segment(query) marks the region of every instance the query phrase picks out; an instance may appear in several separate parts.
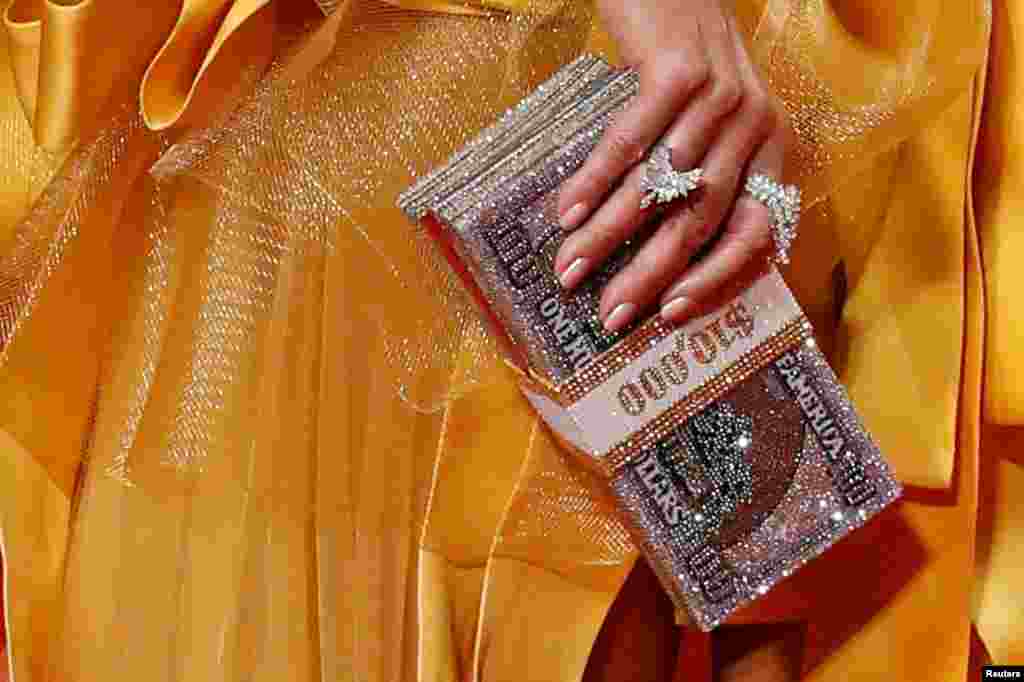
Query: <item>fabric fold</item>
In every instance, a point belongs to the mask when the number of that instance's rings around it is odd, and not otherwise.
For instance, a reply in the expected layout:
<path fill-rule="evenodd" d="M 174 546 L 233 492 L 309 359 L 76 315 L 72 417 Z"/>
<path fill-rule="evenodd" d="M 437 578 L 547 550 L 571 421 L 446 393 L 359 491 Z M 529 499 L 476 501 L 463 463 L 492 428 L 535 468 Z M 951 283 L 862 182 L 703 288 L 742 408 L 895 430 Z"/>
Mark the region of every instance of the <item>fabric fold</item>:
<path fill-rule="evenodd" d="M 475 651 L 488 557 L 536 432 L 536 418 L 525 408 L 514 384 L 505 380 L 506 368 L 497 362 L 488 373 L 488 390 L 476 392 L 453 402 L 445 412 L 421 542 L 420 589 L 420 643 L 419 672 L 422 679 L 480 679 L 475 666 Z M 481 493 L 468 506 L 461 490 L 476 489 Z M 493 448 L 500 441 L 503 448 Z"/>
<path fill-rule="evenodd" d="M 35 134 L 39 145 L 48 151 L 55 152 L 68 149 L 75 143 L 82 129 L 96 114 L 112 86 L 116 71 L 103 78 L 96 78 L 96 74 L 106 74 L 112 63 L 97 48 L 98 33 L 110 27 L 102 25 L 103 17 L 99 15 L 99 0 L 81 0 L 67 4 L 50 1 L 45 2 L 40 41 L 38 87 L 34 112 Z"/>
<path fill-rule="evenodd" d="M 986 111 L 981 126 L 973 182 L 980 227 L 987 286 L 988 319 L 987 336 L 985 411 L 986 419 L 994 424 L 1024 426 L 1024 365 L 1020 351 L 1024 344 L 1024 301 L 1021 297 L 1022 273 L 1019 263 L 1024 241 L 1020 218 L 1024 196 L 1020 190 L 1024 173 L 1024 158 L 1017 134 L 1024 122 L 1024 116 L 1014 104 L 1024 89 L 1024 80 L 1015 48 L 1015 38 L 1024 27 L 1024 11 L 1013 2 L 996 3 Z"/>
<path fill-rule="evenodd" d="M 39 0 L 17 0 L 5 7 L 3 18 L 11 57 L 10 65 L 15 79 L 16 92 L 28 120 L 34 121 L 38 88 L 40 48 L 42 29 L 42 21 L 40 15 Z"/>
<path fill-rule="evenodd" d="M 70 3 L 51 0 L 17 0 L 6 8 L 4 22 L 13 51 L 13 62 L 20 98 L 38 145 L 46 151 L 59 156 L 66 155 L 83 135 L 87 136 L 100 124 L 99 119 L 109 106 L 111 96 L 120 91 L 125 82 L 137 78 L 158 44 L 167 34 L 174 9 L 171 4 L 157 0 L 126 1 L 122 0 L 76 0 Z"/>
<path fill-rule="evenodd" d="M 266 63 L 270 56 L 273 39 L 272 29 L 273 23 L 272 14 L 265 11 L 271 0 L 184 0 L 181 10 L 170 34 L 147 68 L 140 89 L 140 107 L 143 118 L 150 129 L 163 130 L 178 123 L 193 99 L 205 75 L 233 35 L 240 31 L 246 22 L 258 22 L 262 25 L 254 30 L 256 34 L 241 50 L 247 60 Z"/>

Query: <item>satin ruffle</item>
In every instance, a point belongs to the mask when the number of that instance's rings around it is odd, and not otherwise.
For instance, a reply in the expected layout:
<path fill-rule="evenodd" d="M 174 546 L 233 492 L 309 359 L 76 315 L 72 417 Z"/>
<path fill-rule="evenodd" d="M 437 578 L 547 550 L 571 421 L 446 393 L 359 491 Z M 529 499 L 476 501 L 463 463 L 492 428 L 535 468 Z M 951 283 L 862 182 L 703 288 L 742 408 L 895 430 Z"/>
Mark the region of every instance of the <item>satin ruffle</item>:
<path fill-rule="evenodd" d="M 266 9 L 271 0 L 184 0 L 180 3 L 152 0 L 145 2 L 120 2 L 116 0 L 11 0 L 3 16 L 11 47 L 18 96 L 33 127 L 36 143 L 53 154 L 67 153 L 106 103 L 112 84 L 147 63 L 138 99 L 144 121 L 153 130 L 167 129 L 181 121 L 210 67 L 240 30 L 249 34 L 241 51 L 252 61 L 265 61 L 271 53 L 273 23 L 272 12 Z M 482 15 L 490 11 L 485 7 L 444 0 L 393 0 L 394 6 L 417 10 L 465 15 Z M 340 3 L 323 0 L 317 3 L 326 14 L 332 12 Z M 491 0 L 492 8 L 512 9 L 516 4 Z"/>
<path fill-rule="evenodd" d="M 126 82 L 137 81 L 138 74 L 168 32 L 175 8 L 173 3 L 157 0 L 122 2 L 107 0 L 76 0 L 70 3 L 51 0 L 15 0 L 7 6 L 3 16 L 12 53 L 12 63 L 19 97 L 38 145 L 49 152 L 62 157 L 74 146 L 84 131 L 97 125 L 115 90 Z"/>

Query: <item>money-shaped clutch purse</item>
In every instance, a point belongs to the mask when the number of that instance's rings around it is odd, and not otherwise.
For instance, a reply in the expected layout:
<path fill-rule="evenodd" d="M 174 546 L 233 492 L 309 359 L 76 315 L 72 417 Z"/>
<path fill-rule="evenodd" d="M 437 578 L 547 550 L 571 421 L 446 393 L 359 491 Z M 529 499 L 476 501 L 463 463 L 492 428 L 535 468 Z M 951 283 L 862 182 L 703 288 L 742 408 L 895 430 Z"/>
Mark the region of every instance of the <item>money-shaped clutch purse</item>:
<path fill-rule="evenodd" d="M 398 203 L 408 216 L 426 226 L 480 305 L 510 364 L 519 369 L 521 388 L 540 416 L 579 463 L 599 472 L 635 540 L 672 599 L 702 629 L 709 630 L 866 521 L 899 496 L 900 488 L 815 342 L 810 326 L 778 272 L 772 269 L 720 309 L 680 326 L 669 326 L 656 315 L 617 335 L 604 331 L 597 313 L 601 288 L 631 258 L 628 244 L 575 292 L 564 292 L 552 264 L 563 236 L 556 210 L 559 187 L 584 161 L 615 114 L 638 92 L 636 73 L 613 69 L 598 57 L 584 56 L 564 68 L 451 158 L 402 194 Z"/>

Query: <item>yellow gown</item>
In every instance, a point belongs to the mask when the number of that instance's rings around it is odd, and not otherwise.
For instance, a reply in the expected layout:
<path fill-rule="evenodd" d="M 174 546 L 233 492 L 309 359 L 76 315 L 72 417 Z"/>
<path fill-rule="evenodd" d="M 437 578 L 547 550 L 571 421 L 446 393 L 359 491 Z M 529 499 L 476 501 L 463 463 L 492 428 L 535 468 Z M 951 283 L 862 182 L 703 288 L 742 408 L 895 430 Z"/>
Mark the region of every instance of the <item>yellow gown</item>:
<path fill-rule="evenodd" d="M 10 670 L 15 680 L 564 680 L 845 679 L 966 680 L 981 660 L 1024 663 L 1024 607 L 1013 550 L 1024 524 L 1012 492 L 1024 488 L 1022 362 L 1016 319 L 1017 190 L 1015 29 L 1024 25 L 1024 8 L 981 1 L 881 3 L 864 0 L 773 0 L 737 3 L 754 57 L 791 112 L 801 141 L 794 153 L 810 208 L 787 275 L 852 396 L 908 490 L 906 501 L 799 573 L 710 639 L 682 629 L 625 534 L 527 409 L 449 274 L 392 205 L 398 191 L 580 50 L 612 52 L 589 3 L 570 0 L 412 1 L 186 0 L 15 0 L 6 2 L 0 71 L 0 542 Z"/>

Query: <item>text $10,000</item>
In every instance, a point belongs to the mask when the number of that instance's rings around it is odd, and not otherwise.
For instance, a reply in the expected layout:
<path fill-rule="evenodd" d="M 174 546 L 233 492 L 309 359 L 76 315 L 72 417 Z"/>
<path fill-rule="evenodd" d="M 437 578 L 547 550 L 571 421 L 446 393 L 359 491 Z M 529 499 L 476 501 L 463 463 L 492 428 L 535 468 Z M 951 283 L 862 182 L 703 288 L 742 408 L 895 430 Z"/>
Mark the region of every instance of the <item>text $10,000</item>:
<path fill-rule="evenodd" d="M 715 362 L 739 340 L 752 337 L 756 324 L 756 318 L 741 301 L 735 301 L 700 329 L 690 333 L 678 333 L 676 337 L 676 348 L 665 353 L 643 369 L 635 377 L 624 382 L 618 391 L 618 399 L 624 411 L 631 416 L 640 416 L 647 410 L 649 403 L 655 403 L 667 397 L 671 386 L 684 386 L 690 378 L 690 363 L 697 365 L 710 365 Z"/>

